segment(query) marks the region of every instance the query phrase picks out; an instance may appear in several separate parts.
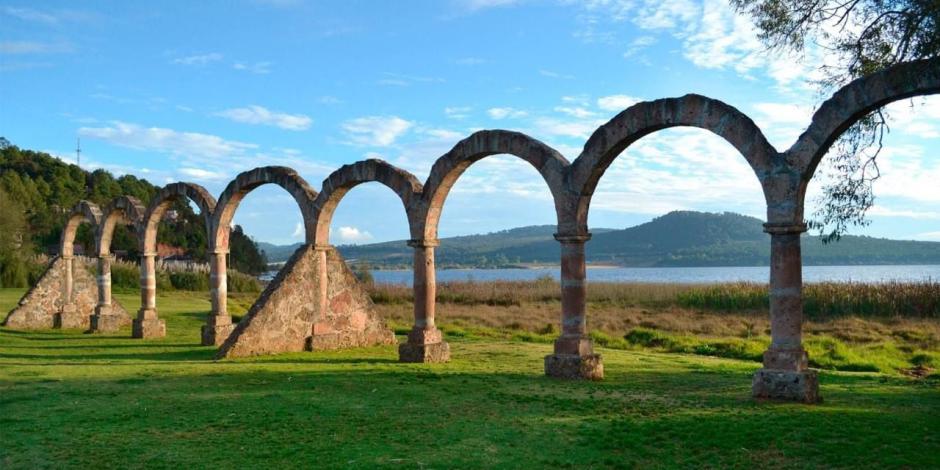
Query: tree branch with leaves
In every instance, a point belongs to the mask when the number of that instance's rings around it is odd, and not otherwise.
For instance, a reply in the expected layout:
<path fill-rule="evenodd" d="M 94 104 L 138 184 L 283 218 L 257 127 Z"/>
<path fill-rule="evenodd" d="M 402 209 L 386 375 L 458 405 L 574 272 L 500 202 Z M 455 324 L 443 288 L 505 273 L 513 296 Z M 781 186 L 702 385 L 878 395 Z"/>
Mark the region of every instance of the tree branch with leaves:
<path fill-rule="evenodd" d="M 819 48 L 835 59 L 834 63 L 820 64 L 821 78 L 815 82 L 821 94 L 827 94 L 853 80 L 879 71 L 899 63 L 940 56 L 940 0 L 731 0 L 731 5 L 739 12 L 751 15 L 758 30 L 758 37 L 771 50 L 802 54 L 809 48 Z M 810 226 L 819 232 L 825 242 L 837 240 L 853 226 L 864 226 L 870 223 L 866 214 L 875 202 L 873 185 L 880 175 L 877 161 L 890 118 L 882 107 L 862 119 L 846 131 L 834 145 L 824 163 L 823 175 L 825 180 Z"/>

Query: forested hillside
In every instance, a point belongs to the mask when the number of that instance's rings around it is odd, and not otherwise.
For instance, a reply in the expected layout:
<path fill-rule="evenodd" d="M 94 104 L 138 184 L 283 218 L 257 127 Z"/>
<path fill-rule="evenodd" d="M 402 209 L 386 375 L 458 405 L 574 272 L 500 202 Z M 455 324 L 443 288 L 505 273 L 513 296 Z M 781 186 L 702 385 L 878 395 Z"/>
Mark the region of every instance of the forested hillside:
<path fill-rule="evenodd" d="M 734 213 L 709 213 L 686 211 L 676 211 L 656 218 L 649 222 L 622 230 L 592 229 L 593 237 L 585 246 L 589 263 L 623 266 L 758 266 L 769 263 L 769 236 L 763 232 L 762 220 Z M 542 263 L 558 264 L 559 246 L 552 236 L 556 227 L 547 225 L 526 227 L 486 234 L 442 239 L 440 247 L 436 251 L 437 265 L 441 267 L 504 267 L 523 264 Z M 806 235 L 803 239 L 803 257 L 805 265 L 920 264 L 940 264 L 940 242 L 901 241 L 861 236 L 845 236 L 838 242 L 823 244 L 818 237 Z M 339 247 L 344 256 L 352 262 L 387 268 L 410 266 L 413 252 L 402 240 L 377 244 Z M 291 251 L 272 247 L 271 252 Z"/>
<path fill-rule="evenodd" d="M 19 148 L 0 137 L 0 215 L 4 218 L 2 229 L 8 235 L 0 238 L 0 282 L 4 286 L 18 286 L 25 282 L 26 270 L 21 264 L 32 253 L 49 252 L 56 248 L 68 213 L 77 202 L 84 199 L 96 203 L 103 209 L 113 198 L 123 195 L 134 196 L 147 205 L 159 188 L 146 180 L 130 175 L 115 177 L 104 169 L 87 172 L 75 165 L 66 163 L 48 154 Z M 158 232 L 158 243 L 181 248 L 196 261 L 206 261 L 207 240 L 205 224 L 186 202 L 177 202 L 174 208 L 180 216 L 174 221 L 163 221 Z M 252 274 L 259 273 L 265 269 L 266 260 L 253 241 L 238 228 L 232 232 L 230 267 Z M 128 259 L 135 260 L 139 255 L 137 242 L 132 231 L 121 226 L 116 229 L 112 244 L 112 252 L 125 252 Z M 86 253 L 93 253 L 93 233 L 84 223 L 77 232 L 76 243 L 81 245 Z"/>

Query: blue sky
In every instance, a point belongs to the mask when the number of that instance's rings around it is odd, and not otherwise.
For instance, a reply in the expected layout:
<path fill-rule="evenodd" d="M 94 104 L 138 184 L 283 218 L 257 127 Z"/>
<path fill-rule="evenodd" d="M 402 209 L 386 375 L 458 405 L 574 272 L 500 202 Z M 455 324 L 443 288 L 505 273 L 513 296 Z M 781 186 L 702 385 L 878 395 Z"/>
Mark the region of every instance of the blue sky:
<path fill-rule="evenodd" d="M 76 137 L 81 137 L 82 166 L 141 176 L 158 185 L 180 180 L 201 183 L 217 196 L 236 173 L 261 165 L 291 165 L 315 187 L 336 167 L 368 157 L 382 158 L 425 178 L 434 160 L 475 129 L 498 128 L 522 131 L 548 143 L 573 160 L 593 129 L 636 101 L 697 93 L 723 100 L 753 117 L 778 149 L 789 148 L 821 100 L 811 83 L 819 63 L 833 59 L 814 49 L 804 59 L 767 53 L 748 22 L 721 1 L 664 0 L 596 1 L 453 0 L 393 2 L 366 1 L 240 0 L 213 2 L 53 2 L 0 0 L 0 134 L 22 147 L 46 151 L 73 162 Z M 592 202 L 591 227 L 627 227 L 675 209 L 740 212 L 764 218 L 760 187 L 742 158 L 720 138 L 696 129 L 670 129 L 644 138 L 621 155 L 605 175 Z M 940 240 L 940 99 L 928 98 L 892 105 L 892 131 L 886 140 L 871 226 L 854 233 L 909 239 Z M 533 168 L 504 155 L 478 162 L 459 180 L 445 206 L 439 233 L 447 237 L 554 221 L 550 195 Z M 351 191 L 333 217 L 334 243 L 359 243 L 408 238 L 403 210 L 389 189 L 365 184 Z M 279 243 L 301 241 L 300 213 L 285 191 L 265 186 L 246 197 L 235 218 L 255 239 Z"/>

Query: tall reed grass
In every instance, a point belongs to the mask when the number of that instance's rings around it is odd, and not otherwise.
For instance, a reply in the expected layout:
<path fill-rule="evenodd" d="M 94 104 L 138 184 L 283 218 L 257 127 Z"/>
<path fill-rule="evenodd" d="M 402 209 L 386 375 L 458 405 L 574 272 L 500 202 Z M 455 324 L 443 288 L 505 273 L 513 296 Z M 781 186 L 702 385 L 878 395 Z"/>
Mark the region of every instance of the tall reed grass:
<path fill-rule="evenodd" d="M 806 284 L 804 288 L 804 313 L 810 319 L 850 316 L 940 318 L 940 282 L 932 281 L 914 282 L 858 283 L 827 282 Z M 647 307 L 652 308 L 677 307 L 715 312 L 766 312 L 769 308 L 769 292 L 767 284 L 739 282 L 714 284 L 616 283 L 592 283 L 588 284 L 587 301 L 593 305 L 613 307 Z M 533 303 L 561 302 L 559 283 L 551 278 L 542 278 L 534 281 L 474 281 L 444 282 L 438 284 L 437 299 L 439 303 L 461 305 L 516 306 Z M 368 286 L 374 303 L 392 305 L 412 303 L 413 299 L 411 288 L 405 285 L 380 283 Z"/>

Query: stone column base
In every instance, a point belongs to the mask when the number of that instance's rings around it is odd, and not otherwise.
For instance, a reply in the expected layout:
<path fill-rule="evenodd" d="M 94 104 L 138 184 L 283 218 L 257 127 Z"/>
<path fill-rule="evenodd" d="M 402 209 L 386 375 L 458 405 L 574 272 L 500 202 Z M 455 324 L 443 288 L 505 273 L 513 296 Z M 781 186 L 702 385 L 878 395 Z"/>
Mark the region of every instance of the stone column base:
<path fill-rule="evenodd" d="M 235 324 L 229 324 L 225 325 L 214 325 L 216 326 L 206 325 L 202 325 L 202 340 L 201 344 L 204 346 L 219 346 L 223 344 L 235 328 Z"/>
<path fill-rule="evenodd" d="M 809 404 L 818 403 L 822 401 L 819 395 L 817 372 L 813 370 L 806 370 L 800 371 L 768 369 L 764 368 L 755 372 L 752 385 L 752 396 L 756 398 L 803 402 Z"/>
<path fill-rule="evenodd" d="M 88 325 L 88 316 L 80 314 L 74 305 L 67 305 L 62 308 L 62 310 L 53 316 L 53 328 L 62 329 L 77 329 L 86 328 Z"/>
<path fill-rule="evenodd" d="M 118 331 L 125 323 L 125 318 L 119 315 L 111 314 L 107 314 L 102 312 L 91 316 L 89 333 L 105 333 Z"/>
<path fill-rule="evenodd" d="M 399 362 L 408 363 L 439 363 L 448 362 L 450 358 L 450 351 L 448 342 L 441 341 L 436 343 L 424 344 L 403 343 L 399 347 Z"/>
<path fill-rule="evenodd" d="M 572 354 L 553 354 L 545 357 L 544 364 L 545 370 L 545 374 L 550 377 L 566 379 L 578 379 L 601 380 L 604 376 L 604 370 L 601 355 L 599 354 L 578 355 Z"/>
<path fill-rule="evenodd" d="M 144 339 L 151 338 L 160 338 L 165 337 L 166 333 L 165 321 L 162 319 L 134 319 L 132 323 L 132 338 Z"/>

